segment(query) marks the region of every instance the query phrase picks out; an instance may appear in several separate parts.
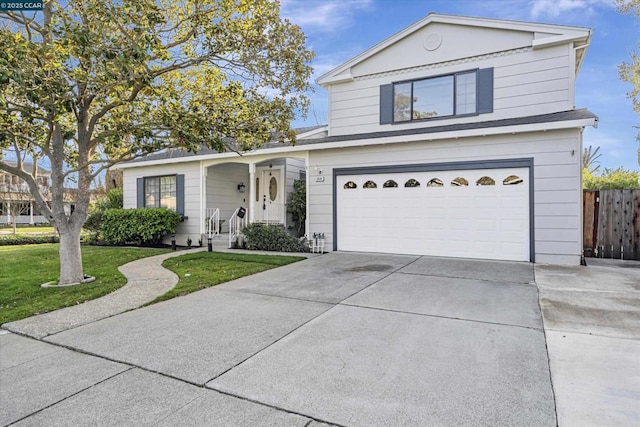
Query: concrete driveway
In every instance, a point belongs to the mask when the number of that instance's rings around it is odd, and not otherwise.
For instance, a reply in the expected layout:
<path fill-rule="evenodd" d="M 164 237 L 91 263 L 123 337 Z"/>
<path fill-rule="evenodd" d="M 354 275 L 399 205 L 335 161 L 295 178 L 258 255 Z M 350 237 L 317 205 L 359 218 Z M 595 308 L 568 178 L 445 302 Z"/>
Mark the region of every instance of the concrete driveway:
<path fill-rule="evenodd" d="M 532 264 L 405 256 L 345 253 L 332 253 L 116 316 L 47 337 L 44 342 L 8 333 L 0 336 L 2 352 L 0 371 L 0 424 L 33 425 L 317 425 L 324 423 L 342 425 L 557 425 L 544 335 Z"/>

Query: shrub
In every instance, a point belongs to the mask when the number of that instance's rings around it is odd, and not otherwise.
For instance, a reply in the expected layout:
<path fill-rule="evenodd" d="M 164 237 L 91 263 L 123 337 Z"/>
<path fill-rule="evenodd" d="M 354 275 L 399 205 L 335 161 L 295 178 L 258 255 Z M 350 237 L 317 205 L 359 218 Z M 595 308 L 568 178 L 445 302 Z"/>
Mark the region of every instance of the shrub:
<path fill-rule="evenodd" d="M 619 189 L 640 189 L 640 173 L 636 171 L 626 170 L 622 168 L 615 169 L 610 169 L 606 168 L 601 174 L 589 171 L 587 168 L 583 168 L 582 174 L 583 178 L 583 189 L 594 190 Z"/>
<path fill-rule="evenodd" d="M 57 236 L 27 235 L 12 235 L 8 236 L 0 236 L 0 246 L 21 245 L 34 244 L 55 243 L 59 243 L 59 237 Z"/>
<path fill-rule="evenodd" d="M 294 192 L 292 192 L 287 207 L 288 211 L 291 215 L 293 221 L 296 225 L 296 232 L 298 236 L 303 236 L 305 231 L 306 209 L 306 181 L 302 180 L 294 180 Z"/>
<path fill-rule="evenodd" d="M 242 233 L 245 237 L 245 244 L 247 249 L 256 250 L 276 251 L 285 252 L 304 252 L 309 249 L 297 238 L 291 235 L 285 230 L 277 226 L 258 224 L 260 223 L 253 223 L 242 229 Z"/>
<path fill-rule="evenodd" d="M 123 190 L 119 188 L 115 188 L 108 191 L 104 197 L 97 201 L 88 216 L 83 227 L 84 228 L 97 234 L 101 231 L 102 219 L 104 212 L 109 209 L 119 209 L 123 208 Z"/>
<path fill-rule="evenodd" d="M 139 208 L 137 209 L 110 209 L 104 212 L 102 219 L 102 234 L 105 241 L 110 244 L 115 245 L 122 245 L 128 243 L 132 243 L 142 246 L 155 246 L 159 245 L 165 235 L 175 233 L 178 224 L 181 220 L 181 215 L 171 210 L 159 208 Z"/>

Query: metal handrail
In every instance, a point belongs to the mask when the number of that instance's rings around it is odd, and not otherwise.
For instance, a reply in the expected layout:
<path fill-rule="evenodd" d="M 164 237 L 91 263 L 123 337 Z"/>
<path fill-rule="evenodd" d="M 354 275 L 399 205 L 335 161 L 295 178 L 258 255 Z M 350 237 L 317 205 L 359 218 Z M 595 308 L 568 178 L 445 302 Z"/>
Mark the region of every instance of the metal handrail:
<path fill-rule="evenodd" d="M 242 234 L 241 231 L 248 223 L 248 215 L 246 215 L 242 218 L 238 217 L 238 213 L 241 208 L 237 208 L 229 220 L 229 248 L 232 248 L 233 240 Z"/>
<path fill-rule="evenodd" d="M 211 212 L 209 216 L 208 225 L 208 237 L 211 238 L 220 234 L 220 211 L 218 207 Z M 209 211 L 209 209 L 206 210 Z"/>

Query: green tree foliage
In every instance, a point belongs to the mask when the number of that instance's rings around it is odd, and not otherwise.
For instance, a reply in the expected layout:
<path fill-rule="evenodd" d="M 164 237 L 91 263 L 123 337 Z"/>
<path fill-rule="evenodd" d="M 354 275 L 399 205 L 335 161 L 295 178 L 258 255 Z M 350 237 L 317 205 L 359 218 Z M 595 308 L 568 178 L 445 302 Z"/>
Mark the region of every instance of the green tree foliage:
<path fill-rule="evenodd" d="M 631 62 L 623 62 L 619 67 L 619 71 L 620 79 L 632 85 L 632 88 L 628 95 L 632 100 L 636 112 L 640 115 L 640 57 L 637 52 L 631 52 Z M 640 18 L 640 0 L 616 0 L 619 10 L 623 13 L 632 13 Z M 637 161 L 640 166 L 640 134 L 638 138 L 639 145 L 637 153 Z"/>
<path fill-rule="evenodd" d="M 583 188 L 590 190 L 621 189 L 640 189 L 640 172 L 636 171 L 629 171 L 622 168 L 615 169 L 609 169 L 605 168 L 601 175 L 591 171 L 584 167 L 582 173 L 583 179 Z"/>
<path fill-rule="evenodd" d="M 279 17 L 280 3 L 268 0 L 84 0 L 59 1 L 49 0 L 41 12 L 0 11 L 0 152 L 11 150 L 19 163 L 14 167 L 0 158 L 0 169 L 18 175 L 27 182 L 39 208 L 60 232 L 60 284 L 77 282 L 83 278 L 79 239 L 81 229 L 89 211 L 89 190 L 95 177 L 112 164 L 172 146 L 195 151 L 201 144 L 220 151 L 249 149 L 267 141 L 275 134 L 294 141 L 295 135 L 288 126 L 297 112 L 306 112 L 308 100 L 305 94 L 311 72 L 309 62 L 314 54 L 305 48 L 305 38 L 299 27 Z M 25 157 L 37 161 L 45 157 L 52 173 L 51 208 L 40 193 L 35 178 L 22 167 Z M 77 182 L 76 210 L 68 217 L 63 210 L 63 186 L 70 176 Z"/>
<path fill-rule="evenodd" d="M 297 236 L 302 236 L 305 231 L 305 225 L 307 209 L 306 200 L 306 181 L 302 180 L 294 180 L 294 190 L 287 205 L 287 211 L 292 215 L 292 220 L 296 225 Z"/>

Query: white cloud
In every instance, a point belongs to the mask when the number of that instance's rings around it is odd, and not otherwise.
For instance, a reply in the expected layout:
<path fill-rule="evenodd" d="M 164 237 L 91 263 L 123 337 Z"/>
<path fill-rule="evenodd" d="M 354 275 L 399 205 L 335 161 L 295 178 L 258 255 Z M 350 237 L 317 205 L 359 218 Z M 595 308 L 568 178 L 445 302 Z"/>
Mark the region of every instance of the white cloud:
<path fill-rule="evenodd" d="M 597 8 L 602 6 L 609 7 L 615 7 L 615 0 L 530 0 L 531 8 L 530 13 L 532 18 L 537 19 L 545 17 L 548 18 L 556 18 L 560 17 L 564 14 L 569 13 L 573 14 L 578 13 L 590 15 L 594 13 Z"/>
<path fill-rule="evenodd" d="M 354 18 L 357 12 L 370 8 L 374 0 L 282 0 L 281 5 L 281 15 L 289 19 L 294 23 L 301 26 L 306 31 L 312 30 L 324 32 L 347 28 L 354 22 Z"/>

